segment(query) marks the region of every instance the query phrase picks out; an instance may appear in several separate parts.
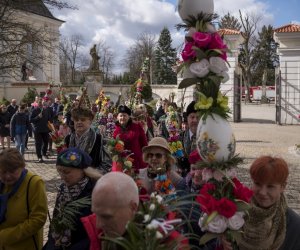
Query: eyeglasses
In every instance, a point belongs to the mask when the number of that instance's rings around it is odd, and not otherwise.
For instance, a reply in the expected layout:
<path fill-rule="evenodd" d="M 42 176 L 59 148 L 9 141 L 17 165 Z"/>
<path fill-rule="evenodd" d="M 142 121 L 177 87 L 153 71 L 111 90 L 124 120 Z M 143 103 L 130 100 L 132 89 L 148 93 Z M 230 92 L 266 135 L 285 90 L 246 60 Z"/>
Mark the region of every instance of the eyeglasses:
<path fill-rule="evenodd" d="M 153 158 L 154 155 L 156 157 L 154 158 L 161 159 L 164 155 L 160 153 L 154 153 L 156 154 L 150 153 L 148 153 L 147 156 L 149 158 Z"/>

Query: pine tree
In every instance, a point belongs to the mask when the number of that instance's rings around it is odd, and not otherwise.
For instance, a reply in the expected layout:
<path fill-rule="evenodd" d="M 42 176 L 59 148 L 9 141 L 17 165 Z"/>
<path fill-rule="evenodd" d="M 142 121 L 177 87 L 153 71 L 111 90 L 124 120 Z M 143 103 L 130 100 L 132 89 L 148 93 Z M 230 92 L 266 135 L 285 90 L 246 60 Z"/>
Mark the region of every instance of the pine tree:
<path fill-rule="evenodd" d="M 177 78 L 176 73 L 172 71 L 172 66 L 174 66 L 176 62 L 176 49 L 172 48 L 172 40 L 169 29 L 165 27 L 164 27 L 160 34 L 160 35 L 157 46 L 155 52 L 155 57 L 154 78 L 154 82 L 157 84 L 177 84 Z"/>
<path fill-rule="evenodd" d="M 220 29 L 227 29 L 240 30 L 242 26 L 241 25 L 238 19 L 233 16 L 228 12 L 227 14 L 220 19 L 219 28 Z"/>
<path fill-rule="evenodd" d="M 267 85 L 274 85 L 275 73 L 275 68 L 279 62 L 279 57 L 276 51 L 278 46 L 273 37 L 273 28 L 270 24 L 269 26 L 263 26 L 261 32 L 258 33 L 258 39 L 257 44 L 254 51 L 254 55 L 253 59 L 254 59 L 253 82 L 257 85 L 261 85 L 264 72 L 267 76 Z"/>

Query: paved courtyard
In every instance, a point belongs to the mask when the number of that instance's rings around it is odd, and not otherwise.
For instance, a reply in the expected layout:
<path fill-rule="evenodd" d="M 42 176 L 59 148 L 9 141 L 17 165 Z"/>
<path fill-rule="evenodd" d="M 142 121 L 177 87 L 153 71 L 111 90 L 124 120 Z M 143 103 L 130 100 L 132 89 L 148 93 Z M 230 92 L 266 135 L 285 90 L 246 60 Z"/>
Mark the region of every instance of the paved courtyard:
<path fill-rule="evenodd" d="M 300 144 L 300 125 L 281 126 L 274 124 L 275 110 L 275 105 L 250 105 L 243 105 L 242 110 L 242 117 L 244 121 L 240 123 L 231 123 L 236 139 L 236 153 L 240 154 L 244 159 L 244 163 L 240 165 L 239 172 L 239 176 L 241 180 L 248 184 L 250 183 L 248 172 L 249 166 L 254 159 L 261 155 L 274 155 L 283 157 L 289 163 L 290 169 L 290 175 L 286 193 L 289 205 L 300 214 L 300 156 L 293 151 L 295 144 Z M 36 163 L 37 158 L 34 152 L 34 145 L 32 139 L 29 143 L 29 149 L 26 153 L 25 157 L 28 169 L 39 175 L 45 180 L 50 212 L 51 216 L 53 208 L 56 194 L 57 187 L 60 183 L 58 175 L 55 168 L 55 156 L 51 156 L 45 163 Z M 47 234 L 48 228 L 48 221 L 45 227 L 45 235 Z"/>

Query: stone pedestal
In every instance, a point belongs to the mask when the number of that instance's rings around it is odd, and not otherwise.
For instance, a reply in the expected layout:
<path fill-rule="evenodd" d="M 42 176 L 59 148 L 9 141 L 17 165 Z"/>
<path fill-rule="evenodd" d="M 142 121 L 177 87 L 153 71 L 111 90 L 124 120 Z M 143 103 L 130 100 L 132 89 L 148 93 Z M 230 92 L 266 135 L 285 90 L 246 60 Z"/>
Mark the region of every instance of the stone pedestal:
<path fill-rule="evenodd" d="M 96 98 L 102 88 L 103 84 L 103 72 L 99 71 L 87 71 L 83 72 L 84 78 L 85 76 L 85 81 L 84 85 L 87 89 L 87 93 L 89 97 Z"/>

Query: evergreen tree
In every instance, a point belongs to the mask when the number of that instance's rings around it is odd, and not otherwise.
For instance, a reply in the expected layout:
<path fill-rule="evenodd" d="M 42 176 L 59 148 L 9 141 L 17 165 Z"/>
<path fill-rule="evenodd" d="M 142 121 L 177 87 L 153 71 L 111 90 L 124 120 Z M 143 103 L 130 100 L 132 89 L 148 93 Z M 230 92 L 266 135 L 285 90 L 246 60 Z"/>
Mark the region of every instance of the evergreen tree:
<path fill-rule="evenodd" d="M 174 66 L 176 62 L 176 49 L 172 48 L 172 40 L 169 29 L 165 27 L 164 27 L 160 34 L 160 35 L 157 46 L 155 52 L 155 57 L 154 78 L 154 82 L 157 84 L 177 84 L 177 78 L 176 73 L 172 70 L 172 66 Z"/>
<path fill-rule="evenodd" d="M 240 30 L 242 26 L 239 21 L 238 19 L 233 16 L 228 12 L 227 14 L 220 19 L 219 25 L 219 29 L 227 29 Z"/>
<path fill-rule="evenodd" d="M 262 85 L 263 74 L 267 74 L 266 85 L 274 85 L 275 73 L 275 68 L 279 63 L 279 57 L 276 51 L 278 46 L 273 37 L 273 28 L 270 24 L 269 26 L 263 26 L 261 32 L 258 33 L 258 39 L 257 44 L 254 50 L 254 57 L 253 82 L 257 85 Z"/>

